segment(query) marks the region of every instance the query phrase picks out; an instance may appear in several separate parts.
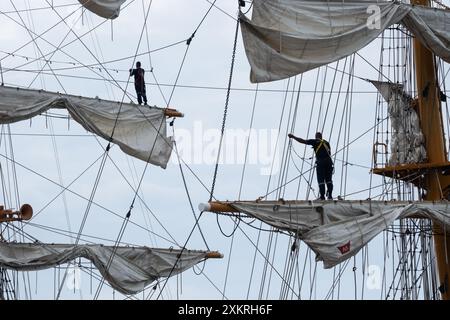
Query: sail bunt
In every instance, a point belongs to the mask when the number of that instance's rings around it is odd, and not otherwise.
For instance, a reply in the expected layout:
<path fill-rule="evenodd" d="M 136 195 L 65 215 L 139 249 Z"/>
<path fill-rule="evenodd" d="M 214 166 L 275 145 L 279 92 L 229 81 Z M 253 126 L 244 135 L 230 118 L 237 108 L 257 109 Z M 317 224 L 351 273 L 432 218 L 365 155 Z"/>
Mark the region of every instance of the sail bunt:
<path fill-rule="evenodd" d="M 166 168 L 173 146 L 173 141 L 167 134 L 166 121 L 164 109 L 153 107 L 144 107 L 134 104 L 129 104 L 91 98 L 80 97 L 38 90 L 22 89 L 0 86 L 0 124 L 11 123 L 31 118 L 51 109 L 67 109 L 71 117 L 85 128 L 86 130 L 118 145 L 122 151 L 132 156 L 155 165 Z"/>
<path fill-rule="evenodd" d="M 108 19 L 114 19 L 118 17 L 120 13 L 120 6 L 127 0 L 78 0 L 83 7 L 101 17 Z"/>
<path fill-rule="evenodd" d="M 420 163 L 426 161 L 427 157 L 425 146 L 425 139 L 420 126 L 419 116 L 413 106 L 414 103 L 412 97 L 403 90 L 403 85 L 386 82 L 370 81 L 378 90 L 388 104 L 388 111 L 392 127 L 391 155 L 389 161 L 389 165 L 394 166 L 403 164 Z"/>
<path fill-rule="evenodd" d="M 423 218 L 430 219 L 446 228 L 450 228 L 450 202 L 428 202 L 340 201 L 317 202 L 307 201 L 263 201 L 259 202 L 243 201 L 235 202 L 216 202 L 201 206 L 201 210 L 217 212 L 219 211 L 240 212 L 260 220 L 278 229 L 294 233 L 312 249 L 317 255 L 316 259 L 323 262 L 325 268 L 331 268 L 355 255 L 376 236 L 393 224 L 395 220 L 406 218 Z"/>
<path fill-rule="evenodd" d="M 71 261 L 78 258 L 84 258 L 90 260 L 109 284 L 118 291 L 124 294 L 134 294 L 143 290 L 158 278 L 172 276 L 187 270 L 208 257 L 208 252 L 202 251 L 177 250 L 171 249 L 157 249 L 145 247 L 117 247 L 85 244 L 81 245 L 61 244 L 19 243 L 8 243 L 0 242 L 0 267 L 20 271 L 33 271 L 51 268 Z M 113 260 L 109 260 L 113 254 Z"/>
<path fill-rule="evenodd" d="M 320 1 L 298 0 L 254 0 L 251 20 L 241 13 L 240 18 L 242 33 L 246 54 L 251 66 L 250 80 L 255 83 L 279 80 L 296 75 L 341 59 L 361 49 L 378 37 L 387 27 L 401 23 L 426 46 L 445 61 L 450 62 L 450 12 L 448 11 L 387 1 L 349 0 Z"/>

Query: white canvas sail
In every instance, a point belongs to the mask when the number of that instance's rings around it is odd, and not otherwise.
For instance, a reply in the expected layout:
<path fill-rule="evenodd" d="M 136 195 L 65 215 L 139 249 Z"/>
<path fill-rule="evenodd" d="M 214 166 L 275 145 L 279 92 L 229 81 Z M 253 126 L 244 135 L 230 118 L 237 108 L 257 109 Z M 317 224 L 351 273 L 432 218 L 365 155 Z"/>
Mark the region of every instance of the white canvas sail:
<path fill-rule="evenodd" d="M 450 10 L 443 10 L 418 6 L 413 6 L 406 16 L 402 20 L 402 22 L 413 34 L 417 38 L 427 47 L 438 56 L 450 63 Z"/>
<path fill-rule="evenodd" d="M 425 218 L 433 220 L 446 228 L 450 228 L 450 203 L 413 202 L 354 201 L 320 202 L 316 203 L 307 201 L 288 202 L 284 204 L 277 202 L 265 201 L 263 202 L 229 202 L 229 204 L 238 211 L 259 219 L 276 228 L 295 233 L 302 240 L 317 254 L 317 259 L 323 261 L 325 268 L 330 268 L 355 255 L 376 236 L 393 224 L 395 220 L 406 218 Z"/>
<path fill-rule="evenodd" d="M 0 124 L 16 122 L 36 116 L 52 108 L 67 109 L 70 115 L 87 130 L 109 141 L 113 132 L 112 142 L 118 145 L 122 151 L 132 156 L 161 167 L 166 168 L 172 149 L 173 142 L 167 135 L 166 123 L 163 109 L 124 103 L 120 106 L 118 102 L 60 94 L 50 92 L 15 88 L 0 86 Z"/>
<path fill-rule="evenodd" d="M 78 0 L 85 8 L 101 17 L 108 19 L 114 19 L 118 17 L 120 13 L 120 6 L 127 0 Z"/>
<path fill-rule="evenodd" d="M 184 271 L 206 258 L 207 253 L 203 251 L 194 251 L 184 250 L 180 257 L 181 250 L 161 249 L 156 249 L 145 247 L 118 247 L 108 269 L 106 268 L 115 247 L 99 245 L 76 245 L 64 244 L 10 243 L 0 242 L 0 267 L 21 271 L 30 271 L 46 269 L 69 262 L 80 257 L 90 260 L 96 267 L 108 283 L 115 289 L 124 294 L 133 294 L 141 291 L 158 278 L 172 276 Z"/>
<path fill-rule="evenodd" d="M 253 5 L 253 12 L 251 20 L 240 14 L 243 40 L 246 52 L 251 68 L 251 81 L 256 83 L 283 79 L 341 59 L 359 50 L 372 41 L 387 28 L 393 24 L 402 23 L 429 48 L 437 55 L 450 63 L 450 12 L 417 6 L 412 6 L 394 2 L 357 0 L 339 1 L 275 0 L 254 0 Z"/>

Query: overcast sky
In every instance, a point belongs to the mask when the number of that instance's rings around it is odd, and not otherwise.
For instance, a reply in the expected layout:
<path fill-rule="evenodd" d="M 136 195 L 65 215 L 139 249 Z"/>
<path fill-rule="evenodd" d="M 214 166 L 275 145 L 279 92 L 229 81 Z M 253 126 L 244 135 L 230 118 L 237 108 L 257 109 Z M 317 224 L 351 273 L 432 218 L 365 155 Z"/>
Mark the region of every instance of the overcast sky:
<path fill-rule="evenodd" d="M 16 9 L 49 7 L 45 0 L 14 0 L 0 2 L 0 54 L 3 71 L 3 80 L 6 85 L 28 87 L 121 101 L 123 91 L 103 79 L 112 76 L 124 90 L 129 79 L 127 70 L 132 67 L 135 53 L 158 50 L 138 57 L 146 73 L 148 104 L 163 107 L 171 96 L 170 105 L 186 115 L 174 122 L 175 136 L 184 160 L 197 177 L 183 164 L 183 170 L 195 213 L 199 214 L 197 205 L 208 200 L 210 188 L 213 176 L 218 133 L 221 126 L 230 69 L 238 1 L 218 0 L 196 32 L 182 65 L 187 46 L 184 40 L 190 37 L 210 7 L 209 0 L 127 0 L 119 17 L 111 23 L 86 11 L 81 18 L 80 4 L 72 0 L 47 1 L 56 8 L 13 13 Z M 7 196 L 1 199 L 8 207 L 17 205 L 11 163 L 4 160 L 11 156 L 10 136 L 14 150 L 20 203 L 30 203 L 38 215 L 25 229 L 27 234 L 47 243 L 71 243 L 64 231 L 57 233 L 44 230 L 42 225 L 77 233 L 87 205 L 85 198 L 89 198 L 99 169 L 99 161 L 107 142 L 88 133 L 78 124 L 63 117 L 39 117 L 2 127 L 1 162 Z M 146 201 L 136 203 L 121 242 L 128 244 L 165 248 L 183 246 L 195 223 L 175 154 L 165 170 L 152 166 L 146 168 L 143 162 L 125 155 L 117 147 L 113 147 L 105 166 L 83 234 L 100 238 L 84 238 L 90 241 L 111 244 L 117 238 L 122 220 L 129 208 L 139 180 L 145 174 L 138 194 Z M 211 260 L 170 280 L 162 298 L 205 299 L 221 299 L 223 294 L 230 299 L 263 298 L 279 298 L 281 283 L 290 249 L 289 236 L 257 231 L 261 223 L 246 219 L 252 226 L 240 222 L 233 237 L 234 223 L 230 218 L 204 213 L 200 222 L 208 247 L 224 254 L 224 260 Z M 298 90 L 298 78 L 260 85 L 256 100 L 253 126 L 257 142 L 253 144 L 258 156 L 246 166 L 241 190 L 242 162 L 246 141 L 240 137 L 226 140 L 224 154 L 232 155 L 219 167 L 214 197 L 224 200 L 255 199 L 278 187 L 282 151 L 285 143 L 289 112 L 294 107 L 296 96 L 285 91 Z M 239 34 L 226 129 L 231 137 L 249 129 L 256 88 L 249 80 L 250 69 Z M 335 71 L 321 67 L 303 76 L 295 133 L 302 137 L 312 136 L 319 118 L 318 105 L 326 106 L 329 95 L 314 94 L 318 76 L 318 91 L 329 90 Z M 369 187 L 373 130 L 352 144 L 348 155 L 350 164 L 345 184 L 340 163 L 335 167 L 335 195 L 352 193 Z M 367 82 L 354 77 L 349 140 L 357 138 L 374 125 L 377 96 L 375 89 Z M 322 299 L 328 295 L 334 270 L 324 270 L 321 263 L 314 263 L 314 255 L 301 243 L 297 278 L 304 269 L 301 297 Z M 27 293 L 21 284 L 20 297 L 53 299 L 58 273 L 53 270 L 18 275 L 20 283 L 29 282 L 32 291 Z M 380 62 L 380 41 L 375 41 L 355 57 L 355 76 L 378 80 L 377 70 Z M 363 287 L 362 256 L 358 255 L 348 266 L 342 277 L 340 298 L 354 298 L 354 274 L 359 288 Z M 98 284 L 85 273 L 81 274 L 81 290 L 63 289 L 61 297 L 67 299 L 92 299 Z M 78 40 L 62 22 L 31 44 L 31 36 L 21 25 L 23 21 L 37 35 L 61 21 L 57 14 L 66 16 L 76 11 L 68 20 L 78 37 L 99 24 L 97 29 Z M 383 241 L 378 239 L 368 247 L 369 264 L 383 266 Z M 336 151 L 344 142 L 338 140 L 337 127 L 332 130 L 327 119 L 324 135 Z M 208 249 L 197 228 L 187 244 L 188 249 Z M 42 60 L 30 63 L 34 57 L 54 51 L 52 45 L 62 48 L 51 57 L 51 64 L 44 66 Z M 294 155 L 288 173 L 289 180 L 298 175 L 302 160 Z M 298 180 L 288 186 L 282 196 L 286 199 L 296 199 Z M 380 298 L 380 290 L 357 290 L 358 298 Z M 69 191 L 51 201 L 61 190 L 60 185 L 68 185 L 89 167 L 71 186 Z M 293 148 L 301 155 L 312 156 L 312 150 L 296 144 Z M 300 185 L 299 199 L 305 198 L 308 189 L 304 179 Z M 112 290 L 104 286 L 101 298 L 113 298 Z M 340 119 L 345 98 L 342 93 L 336 115 Z M 365 192 L 347 197 L 349 199 L 365 199 L 370 195 Z M 146 11 L 150 7 L 146 30 L 140 40 Z M 274 151 L 276 155 L 272 176 L 268 176 Z M 263 278 L 266 254 L 271 264 Z M 308 125 L 311 107 L 314 121 L 308 133 Z M 98 61 L 115 61 L 104 65 L 109 71 L 102 70 Z M 128 83 L 128 93 L 134 97 L 133 83 Z M 349 84 L 348 75 L 342 79 L 343 89 Z M 331 106 L 335 105 L 337 95 L 332 95 Z M 66 116 L 61 110 L 50 114 Z M 45 71 L 32 81 L 43 66 Z M 152 288 L 137 297 L 148 296 Z M 302 169 L 306 172 L 310 167 L 309 161 Z M 179 70 L 178 86 L 173 90 Z M 376 177 L 372 185 L 381 184 Z M 259 242 L 255 260 L 255 243 Z M 318 192 L 314 178 L 312 187 Z M 95 68 L 82 67 L 79 62 Z M 57 74 L 58 82 L 49 67 Z M 315 269 L 318 277 L 313 281 Z M 275 199 L 275 192 L 268 199 Z"/>

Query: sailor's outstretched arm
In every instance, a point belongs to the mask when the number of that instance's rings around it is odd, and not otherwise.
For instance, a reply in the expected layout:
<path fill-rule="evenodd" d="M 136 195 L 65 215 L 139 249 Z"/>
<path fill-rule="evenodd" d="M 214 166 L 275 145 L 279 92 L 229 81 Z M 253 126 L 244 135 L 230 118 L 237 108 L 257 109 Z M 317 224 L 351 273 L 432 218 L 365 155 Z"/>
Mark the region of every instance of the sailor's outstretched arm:
<path fill-rule="evenodd" d="M 293 139 L 300 143 L 306 144 L 306 140 L 305 140 L 301 138 L 297 137 L 291 133 L 290 134 L 289 132 L 288 137 Z"/>

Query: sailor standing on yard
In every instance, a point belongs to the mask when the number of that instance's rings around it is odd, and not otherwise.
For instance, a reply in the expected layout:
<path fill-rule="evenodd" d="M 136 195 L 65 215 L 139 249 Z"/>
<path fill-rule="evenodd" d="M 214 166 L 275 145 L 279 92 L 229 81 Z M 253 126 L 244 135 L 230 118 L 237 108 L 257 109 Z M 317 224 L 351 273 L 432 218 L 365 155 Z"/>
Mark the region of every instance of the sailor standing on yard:
<path fill-rule="evenodd" d="M 129 77 L 134 76 L 134 83 L 137 96 L 139 105 L 143 104 L 142 103 L 142 98 L 144 102 L 144 105 L 147 105 L 147 100 L 146 93 L 145 82 L 144 78 L 145 70 L 141 68 L 141 64 L 138 60 L 138 62 L 136 62 L 136 69 L 129 69 L 130 75 L 131 76 Z"/>
<path fill-rule="evenodd" d="M 331 156 L 331 151 L 329 143 L 326 140 L 322 139 L 322 135 L 320 132 L 316 132 L 315 139 L 310 139 L 306 140 L 297 137 L 290 133 L 287 137 L 292 138 L 300 143 L 306 144 L 312 146 L 315 152 L 316 158 L 316 164 L 317 178 L 319 186 L 320 196 L 320 200 L 325 200 L 325 183 L 327 187 L 327 199 L 332 201 L 333 181 L 332 183 L 333 166 L 333 162 Z"/>

